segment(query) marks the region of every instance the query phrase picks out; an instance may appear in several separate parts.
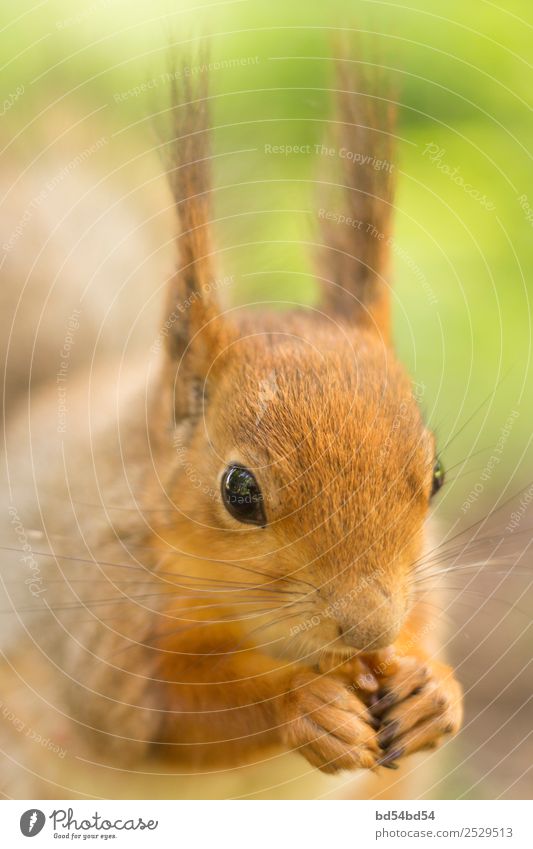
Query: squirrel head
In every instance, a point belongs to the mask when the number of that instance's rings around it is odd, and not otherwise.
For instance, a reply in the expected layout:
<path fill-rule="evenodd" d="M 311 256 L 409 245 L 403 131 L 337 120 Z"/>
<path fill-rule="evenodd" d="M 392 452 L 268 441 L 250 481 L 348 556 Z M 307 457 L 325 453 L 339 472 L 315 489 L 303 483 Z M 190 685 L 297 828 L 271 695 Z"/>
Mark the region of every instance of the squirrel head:
<path fill-rule="evenodd" d="M 228 589 L 229 603 L 252 585 L 264 606 L 239 622 L 246 638 L 277 654 L 293 658 L 326 651 L 347 656 L 392 645 L 411 609 L 413 573 L 424 548 L 424 531 L 431 497 L 443 481 L 432 433 L 425 427 L 409 377 L 394 355 L 390 340 L 388 268 L 392 184 L 389 171 L 360 167 L 357 177 L 364 189 L 347 184 L 350 216 L 367 223 L 367 233 L 326 221 L 321 301 L 317 308 L 290 312 L 222 311 L 216 297 L 216 279 L 209 233 L 207 125 L 203 99 L 186 93 L 196 112 L 185 111 L 177 137 L 182 140 L 173 184 L 180 221 L 180 266 L 169 290 L 164 380 L 171 391 L 175 456 L 167 470 L 166 489 L 176 511 L 166 536 L 198 573 Z M 375 109 L 358 116 L 364 151 L 387 161 L 387 136 L 374 127 L 379 116 Z M 342 105 L 346 131 L 353 126 L 353 94 Z"/>

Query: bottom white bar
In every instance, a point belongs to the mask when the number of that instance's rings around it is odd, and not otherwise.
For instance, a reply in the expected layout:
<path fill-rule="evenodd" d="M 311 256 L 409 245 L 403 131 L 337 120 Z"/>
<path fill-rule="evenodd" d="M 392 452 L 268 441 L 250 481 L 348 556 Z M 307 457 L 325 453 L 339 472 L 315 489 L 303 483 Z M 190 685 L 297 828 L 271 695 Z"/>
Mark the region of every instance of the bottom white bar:
<path fill-rule="evenodd" d="M 311 849 L 365 849 L 373 845 L 377 847 L 443 847 L 448 846 L 530 848 L 533 844 L 529 802 L 503 801 L 370 802 L 366 801 L 220 801 L 8 801 L 0 802 L 0 823 L 1 845 L 8 847 L 26 846 L 45 847 L 67 844 L 161 847 L 170 846 L 207 849 L 285 849 L 290 846 Z M 27 843 L 34 836 L 35 844 Z"/>

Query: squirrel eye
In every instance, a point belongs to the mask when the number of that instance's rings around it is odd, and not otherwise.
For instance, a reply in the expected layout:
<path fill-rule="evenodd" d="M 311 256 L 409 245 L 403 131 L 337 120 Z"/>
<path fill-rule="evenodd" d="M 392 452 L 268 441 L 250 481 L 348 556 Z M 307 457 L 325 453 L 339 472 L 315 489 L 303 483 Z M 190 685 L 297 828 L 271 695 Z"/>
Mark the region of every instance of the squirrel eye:
<path fill-rule="evenodd" d="M 437 459 L 434 466 L 433 473 L 431 496 L 432 497 L 440 490 L 443 485 L 445 481 L 445 471 L 440 459 Z"/>
<path fill-rule="evenodd" d="M 222 498 L 229 513 L 237 520 L 245 523 L 258 525 L 264 527 L 266 523 L 262 493 L 253 474 L 244 467 L 237 465 L 230 465 L 223 476 L 221 486 Z"/>

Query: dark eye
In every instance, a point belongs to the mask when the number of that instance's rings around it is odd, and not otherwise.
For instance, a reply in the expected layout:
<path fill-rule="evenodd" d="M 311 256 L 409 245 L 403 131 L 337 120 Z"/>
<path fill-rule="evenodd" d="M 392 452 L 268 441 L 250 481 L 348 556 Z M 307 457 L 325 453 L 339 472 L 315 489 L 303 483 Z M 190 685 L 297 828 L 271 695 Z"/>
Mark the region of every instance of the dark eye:
<path fill-rule="evenodd" d="M 433 471 L 433 476 L 431 496 L 432 497 L 440 490 L 443 485 L 445 481 L 445 473 L 444 468 L 440 460 L 437 458 Z"/>
<path fill-rule="evenodd" d="M 223 475 L 221 487 L 223 501 L 230 514 L 236 519 L 244 523 L 259 525 L 264 527 L 266 523 L 262 493 L 253 474 L 244 467 L 237 465 L 231 465 Z"/>

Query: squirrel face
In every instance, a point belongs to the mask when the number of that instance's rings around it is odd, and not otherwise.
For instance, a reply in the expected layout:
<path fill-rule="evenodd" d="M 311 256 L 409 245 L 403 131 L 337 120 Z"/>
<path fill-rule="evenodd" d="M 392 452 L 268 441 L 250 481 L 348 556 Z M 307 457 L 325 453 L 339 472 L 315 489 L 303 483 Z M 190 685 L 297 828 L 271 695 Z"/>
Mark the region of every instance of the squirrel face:
<path fill-rule="evenodd" d="M 216 272 L 209 231 L 208 124 L 206 91 L 193 91 L 186 80 L 177 109 L 171 179 L 180 226 L 179 245 L 180 266 L 169 289 L 166 381 L 172 388 L 175 427 L 182 454 L 179 462 L 170 462 L 168 488 L 177 509 L 173 527 L 165 530 L 176 550 L 186 555 L 191 569 L 229 589 L 228 608 L 239 594 L 239 582 L 252 583 L 264 605 L 239 625 L 249 641 L 260 639 L 264 650 L 292 658 L 327 651 L 351 654 L 392 644 L 409 611 L 411 579 L 424 545 L 424 528 L 431 494 L 443 480 L 437 471 L 434 439 L 423 423 L 406 374 L 394 357 L 390 340 L 389 272 L 394 168 L 348 167 L 341 178 L 346 188 L 345 212 L 362 226 L 344 228 L 333 215 L 319 215 L 323 245 L 319 282 L 323 294 L 318 309 L 275 314 L 223 314 L 212 290 Z M 357 127 L 357 146 L 382 160 L 392 162 L 394 110 L 386 100 L 359 96 L 344 85 L 339 87 L 339 142 L 350 148 Z"/>
<path fill-rule="evenodd" d="M 246 320 L 225 335 L 223 347 L 211 359 L 201 391 L 204 400 L 195 418 L 186 455 L 174 471 L 171 496 L 180 516 L 175 539 L 188 541 L 188 553 L 207 563 L 214 558 L 209 575 L 235 583 L 254 574 L 257 585 L 268 592 L 277 589 L 285 593 L 283 610 L 251 617 L 241 627 L 258 630 L 273 652 L 294 658 L 314 650 L 345 654 L 387 646 L 394 641 L 410 609 L 410 582 L 424 543 L 423 531 L 433 486 L 435 453 L 434 438 L 425 428 L 407 375 L 378 334 L 301 313 L 264 320 Z"/>

